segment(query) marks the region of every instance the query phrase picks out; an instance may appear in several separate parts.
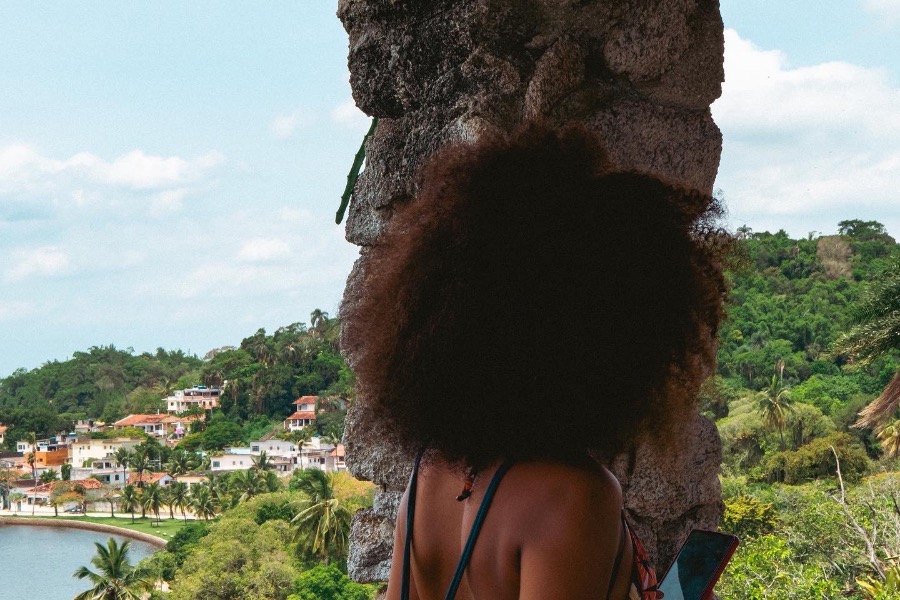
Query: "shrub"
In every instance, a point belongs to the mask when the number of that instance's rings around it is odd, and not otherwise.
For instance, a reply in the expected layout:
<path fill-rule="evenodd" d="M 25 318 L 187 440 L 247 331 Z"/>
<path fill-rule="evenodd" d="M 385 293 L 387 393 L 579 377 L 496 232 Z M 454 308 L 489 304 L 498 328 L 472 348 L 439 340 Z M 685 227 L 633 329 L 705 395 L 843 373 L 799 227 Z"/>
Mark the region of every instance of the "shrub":
<path fill-rule="evenodd" d="M 723 529 L 740 537 L 754 537 L 773 532 L 777 524 L 777 514 L 772 504 L 763 502 L 749 495 L 742 495 L 725 501 L 725 510 L 723 520 Z"/>
<path fill-rule="evenodd" d="M 846 433 L 834 433 L 826 437 L 815 439 L 796 450 L 790 450 L 777 453 L 767 459 L 764 466 L 765 476 L 769 481 L 779 481 L 790 484 L 800 483 L 818 478 L 836 476 L 836 462 L 832 447 L 840 458 L 842 476 L 848 481 L 857 481 L 869 469 L 869 460 L 864 450 L 852 442 L 851 436 Z"/>
<path fill-rule="evenodd" d="M 371 600 L 374 591 L 371 586 L 366 586 L 353 582 L 343 573 L 333 565 L 319 565 L 303 573 L 296 579 L 294 587 L 295 593 L 289 596 L 287 600 Z"/>
<path fill-rule="evenodd" d="M 723 600 L 783 600 L 789 598 L 812 598 L 835 599 L 844 597 L 841 583 L 823 576 L 822 570 L 816 565 L 797 560 L 787 542 L 778 535 L 764 535 L 758 538 L 750 538 L 742 541 L 715 590 Z"/>

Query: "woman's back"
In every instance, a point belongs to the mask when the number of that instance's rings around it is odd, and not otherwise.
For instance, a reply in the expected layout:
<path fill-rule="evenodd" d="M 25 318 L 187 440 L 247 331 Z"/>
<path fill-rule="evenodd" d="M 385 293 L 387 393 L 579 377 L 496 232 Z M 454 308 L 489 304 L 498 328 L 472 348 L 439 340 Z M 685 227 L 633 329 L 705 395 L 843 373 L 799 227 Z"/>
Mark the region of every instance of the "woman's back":
<path fill-rule="evenodd" d="M 576 467 L 547 462 L 530 462 L 513 465 L 503 478 L 490 507 L 457 594 L 457 599 L 484 598 L 504 600 L 539 598 L 605 598 L 626 599 L 629 590 L 632 559 L 631 543 L 624 543 L 621 516 L 622 498 L 617 480 L 603 467 Z M 464 482 L 459 473 L 437 459 L 421 466 L 416 489 L 411 568 L 411 599 L 444 599 L 487 488 L 499 466 L 499 462 L 479 472 L 469 499 L 457 501 Z M 399 514 L 388 599 L 399 600 L 406 529 L 407 492 Z M 611 586 L 613 566 L 620 565 Z"/>
<path fill-rule="evenodd" d="M 646 174 L 616 170 L 602 148 L 606 142 L 581 126 L 552 127 L 532 122 L 506 135 L 485 133 L 473 142 L 447 145 L 429 161 L 416 197 L 393 213 L 384 236 L 367 251 L 360 297 L 343 316 L 342 348 L 350 356 L 371 426 L 391 433 L 392 442 L 409 452 L 428 446 L 447 463 L 480 469 L 472 498 L 456 502 L 464 478 L 440 460 L 427 461 L 418 484 L 412 548 L 413 598 L 444 598 L 498 456 L 516 460 L 501 484 L 474 549 L 458 598 L 626 598 L 632 565 L 645 589 L 653 587 L 653 576 L 642 573 L 621 521 L 622 495 L 612 475 L 597 466 L 565 466 L 588 454 L 607 460 L 631 448 L 640 433 L 665 438 L 666 426 L 693 409 L 697 388 L 712 368 L 725 286 L 718 254 L 720 235 L 712 226 L 719 205 L 696 191 L 678 189 Z M 389 596 L 399 599 L 406 525 L 400 513 Z"/>

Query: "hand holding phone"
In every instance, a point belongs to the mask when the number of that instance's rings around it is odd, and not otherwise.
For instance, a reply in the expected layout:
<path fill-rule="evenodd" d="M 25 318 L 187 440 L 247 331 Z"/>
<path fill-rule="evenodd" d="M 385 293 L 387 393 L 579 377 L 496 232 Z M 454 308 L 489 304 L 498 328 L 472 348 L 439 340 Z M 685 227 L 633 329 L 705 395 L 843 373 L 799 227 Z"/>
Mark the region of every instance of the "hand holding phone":
<path fill-rule="evenodd" d="M 729 534 L 694 529 L 690 534 L 671 565 L 663 576 L 658 589 L 663 593 L 663 600 L 706 600 L 711 597 L 714 586 L 737 547 L 739 542 L 737 537 Z"/>

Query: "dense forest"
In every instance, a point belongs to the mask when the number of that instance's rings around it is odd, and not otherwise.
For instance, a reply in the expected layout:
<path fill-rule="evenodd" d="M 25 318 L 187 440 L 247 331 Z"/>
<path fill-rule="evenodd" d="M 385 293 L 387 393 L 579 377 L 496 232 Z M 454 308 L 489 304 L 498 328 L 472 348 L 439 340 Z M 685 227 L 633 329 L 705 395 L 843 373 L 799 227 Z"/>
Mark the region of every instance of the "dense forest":
<path fill-rule="evenodd" d="M 0 423 L 8 426 L 7 444 L 14 449 L 16 440 L 23 439 L 32 431 L 40 438 L 70 430 L 75 420 L 89 418 L 112 422 L 129 414 L 165 411 L 165 399 L 172 391 L 197 385 L 224 386 L 221 407 L 211 424 L 216 426 L 205 445 L 194 436 L 188 443 L 209 449 L 261 435 L 292 412 L 292 402 L 301 395 L 321 395 L 324 400 L 340 398 L 340 408 L 352 397 L 353 379 L 337 348 L 338 320 L 317 309 L 310 315 L 310 325 L 295 323 L 278 329 L 270 335 L 263 328 L 241 341 L 239 346 L 213 349 L 201 359 L 178 350 L 138 354 L 111 346 L 93 347 L 65 361 L 52 361 L 30 371 L 21 369 L 0 380 Z M 322 415 L 318 432 L 339 438 L 342 432 L 343 412 L 338 409 Z"/>
<path fill-rule="evenodd" d="M 851 220 L 840 222 L 838 235 L 793 239 L 782 231 L 774 234 L 739 230 L 740 245 L 728 275 L 731 283 L 728 316 L 719 333 L 719 372 L 703 386 L 700 406 L 717 424 L 723 444 L 722 487 L 726 510 L 723 528 L 739 535 L 743 541 L 716 591 L 724 598 L 900 598 L 900 509 L 896 503 L 900 487 L 895 456 L 900 448 L 900 430 L 890 404 L 880 422 L 858 427 L 859 412 L 881 395 L 900 367 L 900 248 L 879 222 Z"/>

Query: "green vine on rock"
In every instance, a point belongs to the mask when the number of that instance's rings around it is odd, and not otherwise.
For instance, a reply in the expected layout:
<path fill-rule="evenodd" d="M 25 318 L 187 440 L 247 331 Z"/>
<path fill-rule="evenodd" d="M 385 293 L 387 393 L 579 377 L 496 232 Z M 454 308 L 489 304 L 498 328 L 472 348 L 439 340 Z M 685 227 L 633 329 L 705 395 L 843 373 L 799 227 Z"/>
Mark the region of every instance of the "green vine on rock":
<path fill-rule="evenodd" d="M 341 197 L 341 202 L 336 214 L 336 224 L 340 224 L 343 219 L 351 198 L 354 192 L 356 182 L 359 176 L 364 161 L 366 157 L 366 146 L 369 139 L 374 133 L 376 129 L 378 121 L 378 117 L 373 117 L 371 125 L 362 142 L 355 156 L 350 171 L 347 176 L 347 182 L 343 193 Z"/>

